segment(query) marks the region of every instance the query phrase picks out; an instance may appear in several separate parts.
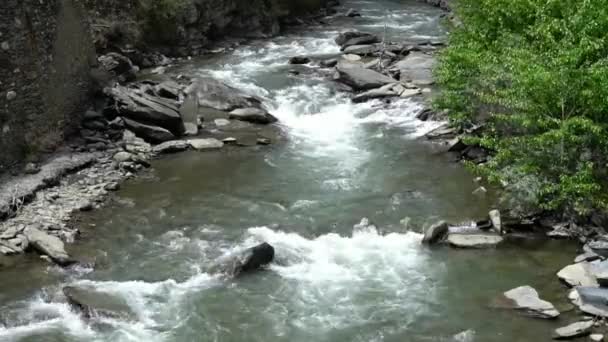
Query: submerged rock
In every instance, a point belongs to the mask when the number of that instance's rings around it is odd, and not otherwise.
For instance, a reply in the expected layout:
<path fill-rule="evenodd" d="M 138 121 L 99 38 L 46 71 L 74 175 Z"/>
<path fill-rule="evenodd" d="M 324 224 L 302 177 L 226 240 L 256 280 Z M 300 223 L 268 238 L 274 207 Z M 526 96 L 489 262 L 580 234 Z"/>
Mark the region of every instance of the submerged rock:
<path fill-rule="evenodd" d="M 442 240 L 446 235 L 449 229 L 448 225 L 445 221 L 441 221 L 436 223 L 431 226 L 425 231 L 424 236 L 422 240 L 422 243 L 430 244 L 434 244 Z"/>
<path fill-rule="evenodd" d="M 447 240 L 447 241 L 451 246 L 459 248 L 469 248 L 476 249 L 487 248 L 491 248 L 496 246 L 504 240 L 501 236 L 492 234 L 449 234 Z"/>
<path fill-rule="evenodd" d="M 219 261 L 218 267 L 220 272 L 236 277 L 237 276 L 258 270 L 269 264 L 274 260 L 275 252 L 274 247 L 265 242 L 260 244 L 228 256 Z"/>
<path fill-rule="evenodd" d="M 507 309 L 511 309 L 520 311 L 526 315 L 539 318 L 551 319 L 559 316 L 559 311 L 549 302 L 541 299 L 537 291 L 530 286 L 524 286 L 518 287 L 504 293 L 502 297 L 497 299 L 494 306 L 498 308 Z"/>
<path fill-rule="evenodd" d="M 102 292 L 92 289 L 73 286 L 65 286 L 62 291 L 67 300 L 68 304 L 86 319 L 90 319 L 96 317 L 127 318 L 135 319 L 137 317 L 124 299 Z"/>
<path fill-rule="evenodd" d="M 575 338 L 590 335 L 594 322 L 591 320 L 587 321 L 584 321 L 573 323 L 567 326 L 556 329 L 553 335 L 553 339 L 560 340 L 572 339 Z"/>
<path fill-rule="evenodd" d="M 41 254 L 49 256 L 51 260 L 61 266 L 68 266 L 73 264 L 77 261 L 71 258 L 65 250 L 64 243 L 58 237 L 50 235 L 36 228 L 28 227 L 23 232 L 24 236 L 28 239 L 30 245 Z"/>
<path fill-rule="evenodd" d="M 275 117 L 264 110 L 259 108 L 239 108 L 231 111 L 229 115 L 230 119 L 234 119 L 249 122 L 260 124 L 269 124 L 274 123 L 278 121 Z"/>

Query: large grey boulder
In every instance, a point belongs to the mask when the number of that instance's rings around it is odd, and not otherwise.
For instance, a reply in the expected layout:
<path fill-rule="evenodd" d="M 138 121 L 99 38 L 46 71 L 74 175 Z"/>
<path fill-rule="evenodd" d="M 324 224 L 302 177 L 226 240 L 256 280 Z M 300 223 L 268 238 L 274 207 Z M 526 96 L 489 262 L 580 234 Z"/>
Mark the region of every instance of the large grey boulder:
<path fill-rule="evenodd" d="M 575 263 L 576 264 L 569 265 L 561 269 L 557 274 L 558 278 L 564 282 L 568 285 L 573 287 L 580 286 L 591 287 L 595 287 L 599 286 L 597 280 L 591 271 L 589 263 L 585 262 Z"/>
<path fill-rule="evenodd" d="M 441 221 L 436 223 L 431 226 L 425 231 L 424 236 L 421 243 L 430 244 L 434 244 L 440 241 L 445 237 L 448 232 L 449 227 L 446 221 Z"/>
<path fill-rule="evenodd" d="M 57 237 L 48 234 L 34 227 L 28 227 L 22 232 L 27 239 L 32 247 L 41 254 L 49 256 L 54 262 L 61 266 L 68 266 L 74 264 L 76 261 L 69 256 L 65 249 L 63 241 Z"/>
<path fill-rule="evenodd" d="M 394 64 L 395 65 L 391 68 L 399 71 L 401 81 L 408 81 L 418 85 L 429 85 L 434 83 L 433 80 L 432 72 L 435 62 L 434 57 L 421 52 L 412 52 L 400 61 Z"/>
<path fill-rule="evenodd" d="M 526 315 L 534 317 L 550 319 L 558 317 L 560 313 L 550 302 L 541 299 L 537 291 L 530 286 L 524 286 L 518 287 L 504 293 L 502 297 L 498 298 L 495 304 L 496 307 L 504 309 L 511 309 L 519 311 Z"/>
<path fill-rule="evenodd" d="M 248 95 L 237 89 L 212 78 L 198 78 L 188 89 L 188 94 L 197 94 L 199 106 L 212 108 L 223 111 L 231 111 L 238 108 L 261 108 L 261 101 L 256 97 Z"/>
<path fill-rule="evenodd" d="M 493 234 L 462 234 L 459 233 L 455 234 L 449 234 L 447 240 L 451 247 L 470 249 L 476 249 L 491 248 L 495 247 L 503 241 L 503 239 L 501 236 Z"/>
<path fill-rule="evenodd" d="M 553 335 L 553 339 L 559 340 L 563 340 L 572 339 L 580 337 L 587 336 L 591 334 L 591 330 L 594 324 L 592 320 L 582 321 L 573 323 L 555 330 Z"/>
<path fill-rule="evenodd" d="M 351 46 L 360 45 L 367 45 L 371 44 L 380 43 L 381 39 L 376 35 L 372 34 L 363 34 L 359 36 L 351 38 L 346 41 L 342 44 L 341 45 L 341 50 L 344 51 L 344 49 Z"/>
<path fill-rule="evenodd" d="M 581 286 L 575 288 L 570 292 L 569 297 L 576 306 L 583 312 L 590 315 L 604 317 L 608 317 L 608 289 L 604 288 L 590 287 L 585 287 Z"/>
<path fill-rule="evenodd" d="M 149 125 L 125 118 L 124 121 L 126 127 L 140 137 L 147 141 L 154 143 L 161 143 L 167 141 L 173 140 L 177 137 L 168 130 L 164 128 L 157 126 Z"/>
<path fill-rule="evenodd" d="M 361 67 L 345 67 L 338 65 L 337 70 L 337 74 L 335 78 L 338 81 L 346 84 L 357 90 L 367 90 L 381 87 L 387 84 L 396 83 L 397 81 L 387 76 L 372 70 Z"/>
<path fill-rule="evenodd" d="M 269 124 L 277 122 L 277 118 L 272 115 L 266 111 L 260 108 L 239 108 L 230 112 L 229 118 L 244 121 L 260 124 Z"/>
<path fill-rule="evenodd" d="M 96 317 L 102 317 L 119 318 L 134 319 L 137 317 L 125 300 L 119 297 L 114 296 L 104 292 L 97 291 L 92 288 L 77 286 L 65 286 L 62 291 L 69 305 L 82 315 L 86 319 L 90 319 Z"/>
<path fill-rule="evenodd" d="M 218 267 L 220 272 L 227 274 L 234 277 L 255 271 L 260 269 L 271 263 L 274 259 L 275 253 L 274 247 L 265 242 L 253 247 L 243 250 L 222 258 L 216 266 Z"/>

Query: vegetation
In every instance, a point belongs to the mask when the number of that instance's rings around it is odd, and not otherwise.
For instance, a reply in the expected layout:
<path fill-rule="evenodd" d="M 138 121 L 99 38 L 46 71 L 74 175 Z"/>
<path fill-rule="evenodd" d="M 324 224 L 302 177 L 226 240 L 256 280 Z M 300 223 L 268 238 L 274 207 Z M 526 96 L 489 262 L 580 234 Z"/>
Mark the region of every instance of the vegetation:
<path fill-rule="evenodd" d="M 478 144 L 493 152 L 491 161 L 473 168 L 505 188 L 507 197 L 527 208 L 538 208 L 571 214 L 586 215 L 593 211 L 606 209 L 608 202 L 608 35 L 608 7 L 605 0 L 458 0 L 454 10 L 459 21 L 451 33 L 449 47 L 443 51 L 436 75 L 445 92 L 436 101 L 437 107 L 449 109 L 452 122 L 464 129 L 481 123 L 485 124 L 482 135 L 468 137 L 468 143 Z"/>
<path fill-rule="evenodd" d="M 174 41 L 178 30 L 179 16 L 183 15 L 187 8 L 189 0 L 138 0 L 138 15 L 143 25 L 143 31 L 148 40 L 156 41 L 162 43 Z"/>

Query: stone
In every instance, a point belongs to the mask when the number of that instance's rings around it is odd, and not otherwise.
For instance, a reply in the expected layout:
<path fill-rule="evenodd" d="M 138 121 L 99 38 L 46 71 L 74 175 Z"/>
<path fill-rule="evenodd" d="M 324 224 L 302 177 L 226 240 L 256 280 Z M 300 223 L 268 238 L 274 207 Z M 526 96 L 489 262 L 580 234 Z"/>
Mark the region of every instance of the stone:
<path fill-rule="evenodd" d="M 453 336 L 451 340 L 449 341 L 456 342 L 474 342 L 476 333 L 474 330 L 470 329 L 469 330 L 463 331 Z"/>
<path fill-rule="evenodd" d="M 380 52 L 380 48 L 378 45 L 370 44 L 365 44 L 363 45 L 352 45 L 345 48 L 344 48 L 343 52 L 346 54 L 351 54 L 363 56 L 366 56 L 374 54 L 378 52 Z"/>
<path fill-rule="evenodd" d="M 188 89 L 186 92 L 198 96 L 198 103 L 200 107 L 207 107 L 222 111 L 231 111 L 240 108 L 249 108 L 253 107 L 257 108 L 261 108 L 261 100 L 253 96 L 250 96 L 235 88 L 227 85 L 217 80 L 210 78 L 197 78 L 194 82 Z"/>
<path fill-rule="evenodd" d="M 296 56 L 289 59 L 289 64 L 307 64 L 311 62 L 310 58 L 302 56 Z"/>
<path fill-rule="evenodd" d="M 174 140 L 175 136 L 168 130 L 162 127 L 144 124 L 130 119 L 125 118 L 124 121 L 127 128 L 132 131 L 140 137 L 147 141 L 155 143 L 159 143 L 167 141 Z"/>
<path fill-rule="evenodd" d="M 274 260 L 275 252 L 274 247 L 265 242 L 233 255 L 223 262 L 224 267 L 229 267 L 226 271 L 229 274 L 235 277 L 244 274 L 253 272 L 262 268 L 270 263 Z"/>
<path fill-rule="evenodd" d="M 425 231 L 424 236 L 421 243 L 430 244 L 434 244 L 444 239 L 448 232 L 449 228 L 448 224 L 444 220 L 436 223 L 431 226 Z"/>
<path fill-rule="evenodd" d="M 0 47 L 3 49 L 1 50 L 8 51 L 10 49 L 10 45 L 7 41 L 3 41 L 0 45 Z"/>
<path fill-rule="evenodd" d="M 198 134 L 198 105 L 198 96 L 195 94 L 189 94 L 185 99 L 179 110 L 180 111 L 180 115 L 183 121 L 184 127 L 184 135 L 194 136 Z"/>
<path fill-rule="evenodd" d="M 257 144 L 260 145 L 269 145 L 271 144 L 271 140 L 267 138 L 258 138 L 257 140 Z"/>
<path fill-rule="evenodd" d="M 608 289 L 593 287 L 585 287 L 581 286 L 575 288 L 570 292 L 569 297 L 576 306 L 583 312 L 590 315 L 604 317 L 608 317 Z"/>
<path fill-rule="evenodd" d="M 586 336 L 590 335 L 594 323 L 591 319 L 587 321 L 582 321 L 573 323 L 555 330 L 553 335 L 553 339 L 559 340 L 563 340 Z"/>
<path fill-rule="evenodd" d="M 566 225 L 555 225 L 552 230 L 546 233 L 546 236 L 555 239 L 568 239 L 572 237 L 570 231 Z"/>
<path fill-rule="evenodd" d="M 382 98 L 399 96 L 398 94 L 391 90 L 385 87 L 381 87 L 377 89 L 372 89 L 359 94 L 352 98 L 353 103 L 360 103 L 368 101 L 374 99 L 378 99 Z M 392 87 L 392 83 L 387 85 Z"/>
<path fill-rule="evenodd" d="M 362 59 L 361 56 L 353 54 L 346 54 L 342 56 L 342 60 L 343 59 L 350 62 L 356 62 L 361 60 Z"/>
<path fill-rule="evenodd" d="M 558 278 L 570 286 L 574 287 L 578 286 L 591 287 L 595 287 L 599 286 L 597 281 L 591 272 L 589 268 L 589 263 L 584 262 L 569 265 L 561 269 L 557 274 Z"/>
<path fill-rule="evenodd" d="M 489 216 L 490 220 L 492 223 L 493 228 L 498 234 L 502 234 L 503 233 L 502 228 L 501 215 L 499 211 L 499 210 L 494 209 L 489 212 Z"/>
<path fill-rule="evenodd" d="M 138 316 L 132 310 L 124 298 L 118 296 L 114 296 L 108 293 L 97 291 L 93 288 L 72 286 L 65 286 L 62 291 L 69 305 L 82 315 L 86 319 L 100 316 L 104 317 L 134 319 Z"/>
<path fill-rule="evenodd" d="M 240 108 L 234 110 L 230 112 L 229 118 L 258 124 L 269 124 L 274 123 L 278 121 L 274 116 L 270 114 L 266 111 L 262 109 L 256 108 Z"/>
<path fill-rule="evenodd" d="M 597 254 L 593 252 L 586 252 L 584 253 L 579 255 L 575 257 L 574 262 L 577 263 L 588 261 L 587 262 L 598 260 L 602 258 Z"/>
<path fill-rule="evenodd" d="M 400 93 L 400 97 L 403 98 L 413 97 L 414 96 L 422 94 L 420 89 L 405 89 Z"/>
<path fill-rule="evenodd" d="M 117 182 L 110 182 L 104 186 L 104 189 L 108 191 L 116 191 L 120 189 L 120 184 Z"/>
<path fill-rule="evenodd" d="M 351 8 L 346 12 L 345 16 L 350 17 L 361 17 L 361 14 L 357 11 Z"/>
<path fill-rule="evenodd" d="M 502 237 L 498 235 L 488 234 L 449 234 L 447 240 L 447 241 L 451 246 L 459 248 L 469 248 L 473 249 L 490 248 L 495 247 L 503 241 Z"/>
<path fill-rule="evenodd" d="M 226 119 L 216 119 L 215 118 L 214 123 L 217 127 L 221 127 L 230 125 L 230 120 Z"/>
<path fill-rule="evenodd" d="M 186 150 L 191 146 L 189 142 L 184 140 L 175 140 L 171 141 L 168 141 L 155 146 L 154 146 L 152 150 L 154 153 L 161 154 L 180 152 Z"/>
<path fill-rule="evenodd" d="M 23 232 L 32 247 L 40 253 L 48 256 L 57 264 L 61 266 L 68 266 L 76 262 L 72 259 L 65 250 L 63 241 L 56 237 L 48 234 L 36 228 L 28 227 Z"/>
<path fill-rule="evenodd" d="M 24 169 L 24 172 L 27 174 L 35 174 L 39 172 L 40 172 L 40 167 L 35 163 L 27 163 Z"/>
<path fill-rule="evenodd" d="M 381 42 L 381 39 L 376 35 L 370 34 L 366 34 L 358 37 L 354 37 L 348 40 L 341 45 L 341 50 L 343 51 L 347 48 L 351 46 L 362 45 L 369 45 L 379 43 Z"/>
<path fill-rule="evenodd" d="M 210 150 L 219 149 L 223 147 L 224 143 L 214 138 L 207 138 L 205 139 L 192 139 L 188 140 L 188 142 L 194 149 L 199 151 Z"/>
<path fill-rule="evenodd" d="M 607 241 L 603 239 L 598 239 L 590 242 L 586 244 L 592 251 L 604 257 L 608 257 L 608 241 Z"/>
<path fill-rule="evenodd" d="M 352 39 L 362 37 L 370 36 L 373 34 L 363 32 L 355 31 L 348 31 L 346 32 L 340 33 L 335 39 L 336 44 L 340 46 L 344 45 L 346 42 Z"/>
<path fill-rule="evenodd" d="M 596 342 L 600 342 L 604 341 L 604 335 L 602 334 L 591 334 L 589 337 L 590 341 Z"/>
<path fill-rule="evenodd" d="M 119 152 L 117 152 L 113 157 L 113 159 L 117 162 L 124 162 L 129 161 L 131 160 L 133 155 L 131 153 L 123 151 Z"/>
<path fill-rule="evenodd" d="M 17 97 L 17 93 L 14 91 L 8 91 L 6 94 L 6 98 L 8 101 L 12 101 L 13 100 Z"/>
<path fill-rule="evenodd" d="M 375 71 L 361 67 L 340 67 L 340 64 L 337 68 L 338 73 L 336 80 L 346 84 L 357 90 L 368 90 L 381 87 L 385 85 L 398 82 L 397 81 L 389 77 Z"/>
<path fill-rule="evenodd" d="M 336 66 L 338 62 L 338 60 L 336 59 L 328 59 L 320 62 L 320 66 L 324 68 L 331 68 Z"/>
<path fill-rule="evenodd" d="M 497 299 L 494 306 L 504 309 L 511 309 L 519 311 L 526 315 L 539 318 L 551 319 L 556 318 L 560 315 L 559 311 L 549 302 L 541 299 L 537 291 L 528 285 L 515 288 L 508 291 L 503 294 L 503 297 Z"/>
<path fill-rule="evenodd" d="M 480 186 L 471 193 L 474 195 L 479 196 L 483 196 L 487 193 L 487 189 L 485 187 L 481 186 Z"/>
<path fill-rule="evenodd" d="M 460 152 L 466 149 L 467 145 L 463 142 L 461 138 L 457 137 L 453 139 L 451 139 L 447 142 L 448 146 L 447 152 Z"/>
<path fill-rule="evenodd" d="M 433 84 L 432 70 L 434 66 L 435 60 L 433 56 L 420 52 L 412 52 L 394 65 L 392 69 L 398 70 L 401 81 L 410 81 L 417 85 L 423 86 Z"/>

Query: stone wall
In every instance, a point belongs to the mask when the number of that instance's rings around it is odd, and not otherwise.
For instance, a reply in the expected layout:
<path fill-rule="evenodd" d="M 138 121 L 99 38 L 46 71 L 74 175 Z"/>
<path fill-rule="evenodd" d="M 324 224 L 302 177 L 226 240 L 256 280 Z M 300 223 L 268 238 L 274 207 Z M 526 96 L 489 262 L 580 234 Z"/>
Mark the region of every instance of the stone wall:
<path fill-rule="evenodd" d="M 80 4 L 75 0 L 1 0 L 0 5 L 0 151 L 0 174 L 23 161 L 37 158 L 43 153 L 52 151 L 63 142 L 64 138 L 76 129 L 79 121 L 79 116 L 87 106 L 90 65 L 95 62 L 94 53 L 87 24 Z"/>

